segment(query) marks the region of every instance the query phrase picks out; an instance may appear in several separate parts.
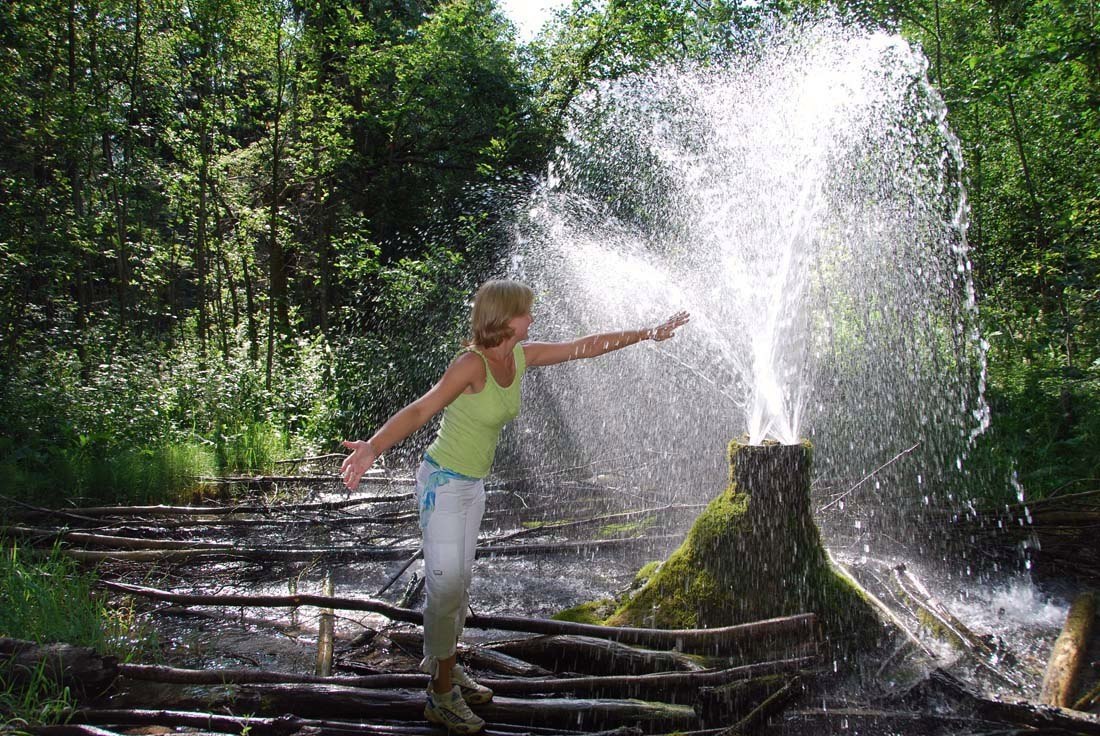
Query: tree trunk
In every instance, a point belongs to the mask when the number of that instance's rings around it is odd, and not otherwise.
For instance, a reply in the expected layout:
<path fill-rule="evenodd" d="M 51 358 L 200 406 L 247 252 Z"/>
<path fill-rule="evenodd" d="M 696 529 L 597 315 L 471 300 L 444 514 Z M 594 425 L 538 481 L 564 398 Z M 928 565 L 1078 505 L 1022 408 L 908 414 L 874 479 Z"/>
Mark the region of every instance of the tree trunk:
<path fill-rule="evenodd" d="M 275 50 L 275 100 L 272 137 L 271 186 L 269 209 L 269 299 L 266 380 L 265 387 L 270 391 L 272 387 L 272 377 L 277 345 L 281 349 L 288 330 L 287 277 L 285 254 L 278 232 L 278 224 L 282 182 L 280 178 L 281 152 L 281 129 L 283 100 L 286 71 L 286 60 L 283 53 L 283 19 L 281 13 L 277 19 Z"/>
<path fill-rule="evenodd" d="M 637 592 L 627 599 L 606 622 L 613 625 L 650 625 L 660 627 L 711 627 L 813 611 L 820 617 L 827 639 L 842 649 L 865 647 L 880 639 L 883 629 L 873 610 L 844 576 L 831 569 L 812 515 L 809 490 L 810 443 L 750 445 L 735 441 L 729 447 L 730 483 L 697 520 L 683 543 Z"/>
<path fill-rule="evenodd" d="M 1043 703 L 1061 707 L 1068 707 L 1074 703 L 1079 672 L 1087 651 L 1096 614 L 1096 593 L 1084 593 L 1077 597 L 1070 608 L 1063 630 L 1055 643 L 1043 680 L 1040 699 Z"/>

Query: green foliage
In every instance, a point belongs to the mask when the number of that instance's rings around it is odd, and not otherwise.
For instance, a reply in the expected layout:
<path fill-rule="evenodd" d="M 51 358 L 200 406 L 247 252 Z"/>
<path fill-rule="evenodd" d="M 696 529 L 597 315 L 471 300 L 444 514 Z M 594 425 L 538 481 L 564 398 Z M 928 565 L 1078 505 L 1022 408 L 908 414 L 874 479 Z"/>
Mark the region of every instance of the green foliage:
<path fill-rule="evenodd" d="M 307 452 L 331 436 L 332 412 L 328 346 L 323 339 L 301 340 L 274 376 L 271 390 L 266 389 L 264 370 L 247 358 L 247 344 L 235 345 L 228 360 L 205 360 L 195 343 L 181 345 L 167 354 L 156 344 L 145 350 L 125 349 L 120 356 L 101 355 L 102 362 L 83 375 L 76 350 L 24 357 L 0 387 L 0 413 L 4 427 L 0 436 L 0 477 L 4 478 L 5 492 L 40 504 L 78 498 L 146 503 L 173 500 L 196 487 L 197 479 L 221 472 L 270 472 L 276 461 L 294 452 Z"/>
<path fill-rule="evenodd" d="M 83 496 L 155 501 L 186 490 L 193 477 L 217 470 L 265 470 L 278 456 L 367 432 L 438 378 L 459 345 L 469 292 L 496 269 L 508 237 L 495 225 L 564 135 L 574 100 L 605 81 L 664 63 L 709 63 L 748 43 L 773 12 L 796 15 L 834 8 L 860 22 L 894 28 L 923 45 L 969 163 L 972 254 L 986 332 L 996 334 L 990 368 L 996 463 L 1017 455 L 1022 479 L 1042 490 L 1097 473 L 1079 449 L 1096 444 L 1100 364 L 1100 110 L 1096 12 L 1088 3 L 1054 0 L 973 3 L 960 0 L 574 1 L 535 43 L 520 49 L 492 0 L 382 4 L 339 1 L 302 5 L 266 0 L 205 0 L 187 5 L 104 0 L 91 5 L 27 2 L 0 4 L 0 312 L 0 475 L 7 491 L 40 501 Z M 662 216 L 642 198 L 619 192 L 620 214 L 643 223 Z"/>
<path fill-rule="evenodd" d="M 13 543 L 0 539 L 0 636 L 32 641 L 41 644 L 57 642 L 91 647 L 103 654 L 112 654 L 125 663 L 155 650 L 157 642 L 150 629 L 137 620 L 130 602 L 110 608 L 93 590 L 94 575 L 84 572 L 56 548 L 46 553 L 22 549 Z M 44 664 L 30 674 L 29 682 L 15 684 L 0 666 L 0 731 L 64 722 L 66 712 L 74 703 L 69 690 L 48 677 Z"/>
<path fill-rule="evenodd" d="M 40 643 L 58 642 L 91 647 L 104 654 L 112 654 L 127 662 L 156 643 L 149 632 L 138 623 L 132 609 L 125 606 L 109 611 L 104 601 L 93 591 L 94 576 L 80 570 L 76 564 L 55 548 L 44 554 L 31 550 L 25 550 L 10 542 L 0 540 L 0 635 Z"/>
<path fill-rule="evenodd" d="M 466 331 L 462 321 L 468 310 L 467 302 L 474 286 L 462 255 L 438 246 L 420 260 L 406 259 L 389 266 L 379 266 L 372 275 L 379 284 L 373 321 L 367 324 L 349 324 L 347 341 L 336 351 L 335 366 L 336 405 L 341 407 L 336 436 L 364 436 L 381 424 L 394 410 L 416 398 L 435 382 L 458 352 Z M 412 455 L 420 442 L 414 440 L 406 450 Z M 349 315 L 349 320 L 358 320 L 358 315 Z"/>
<path fill-rule="evenodd" d="M 42 661 L 30 674 L 28 682 L 16 683 L 5 670 L 13 665 L 0 666 L 0 731 L 12 734 L 30 734 L 29 728 L 67 723 L 69 711 L 77 705 L 68 687 L 61 687 L 48 675 L 46 662 Z"/>
<path fill-rule="evenodd" d="M 1037 497 L 1058 487 L 1099 476 L 1089 448 L 1100 440 L 1100 272 L 1098 178 L 1100 168 L 1100 69 L 1094 49 L 1098 20 L 1094 8 L 1065 0 L 1024 0 L 1012 3 L 910 2 L 900 16 L 902 31 L 922 44 L 930 59 L 930 74 L 942 91 L 968 164 L 971 213 L 970 241 L 984 327 L 991 340 L 989 379 L 993 426 L 985 451 L 1003 466 L 1015 465 L 1028 494 Z"/>

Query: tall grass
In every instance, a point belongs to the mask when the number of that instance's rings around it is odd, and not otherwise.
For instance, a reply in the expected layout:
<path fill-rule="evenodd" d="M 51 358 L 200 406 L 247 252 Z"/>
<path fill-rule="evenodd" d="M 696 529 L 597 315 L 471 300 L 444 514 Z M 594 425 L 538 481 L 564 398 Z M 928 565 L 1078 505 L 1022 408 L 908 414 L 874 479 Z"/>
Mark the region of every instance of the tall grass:
<path fill-rule="evenodd" d="M 4 667 L 0 665 L 0 733 L 18 735 L 31 733 L 28 729 L 40 726 L 46 726 L 66 722 L 71 711 L 75 704 L 69 688 L 60 686 L 48 676 L 45 660 L 29 673 L 29 678 L 17 684 L 8 674 Z"/>
<path fill-rule="evenodd" d="M 263 365 L 251 360 L 242 342 L 227 356 L 206 355 L 193 344 L 112 346 L 108 339 L 86 346 L 85 354 L 59 347 L 23 355 L 17 363 L 0 367 L 0 493 L 43 506 L 69 502 L 146 503 L 169 502 L 183 498 L 196 487 L 198 478 L 222 472 L 268 472 L 287 454 L 313 451 L 316 438 L 330 438 L 332 406 L 327 345 L 320 339 L 303 341 L 283 359 L 268 386 Z"/>
<path fill-rule="evenodd" d="M 215 443 L 215 453 L 217 465 L 226 472 L 264 473 L 273 470 L 277 460 L 285 456 L 289 445 L 286 434 L 268 422 L 250 422 L 233 430 L 223 428 L 218 433 Z"/>
<path fill-rule="evenodd" d="M 124 662 L 155 651 L 156 641 L 150 630 L 139 623 L 130 603 L 111 609 L 94 592 L 95 575 L 81 570 L 56 547 L 45 554 L 23 549 L 16 544 L 0 539 L 0 635 L 39 643 L 60 642 L 91 647 L 101 653 L 112 654 Z M 17 685 L 0 666 L 0 732 L 22 725 L 31 726 L 55 723 L 71 703 L 69 692 L 40 671 L 33 672 L 29 681 Z"/>
<path fill-rule="evenodd" d="M 100 499 L 123 503 L 156 503 L 173 501 L 195 486 L 197 477 L 213 475 L 217 465 L 212 447 L 199 442 L 166 443 L 151 447 L 119 447 L 104 443 L 78 441 L 71 445 L 52 445 L 33 453 L 33 447 L 22 447 L 22 452 L 0 455 L 0 474 L 6 494 L 33 501 L 39 505 L 57 504 L 67 499 Z"/>
<path fill-rule="evenodd" d="M 94 577 L 78 570 L 75 564 L 56 549 L 45 555 L 36 555 L 33 550 L 25 550 L 11 542 L 0 542 L 0 635 L 42 643 L 56 641 L 92 647 L 105 652 L 108 647 L 108 636 L 104 623 L 107 618 L 105 609 L 93 594 Z"/>

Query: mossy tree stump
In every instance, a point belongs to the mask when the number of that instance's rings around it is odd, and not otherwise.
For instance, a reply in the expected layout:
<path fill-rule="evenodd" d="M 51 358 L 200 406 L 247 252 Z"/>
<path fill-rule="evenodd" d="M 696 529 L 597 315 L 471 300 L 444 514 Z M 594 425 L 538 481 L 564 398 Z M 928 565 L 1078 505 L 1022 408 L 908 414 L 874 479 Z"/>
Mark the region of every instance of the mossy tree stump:
<path fill-rule="evenodd" d="M 748 445 L 736 440 L 729 445 L 729 485 L 699 516 L 683 543 L 637 592 L 629 596 L 604 623 L 662 628 L 689 628 L 725 626 L 806 612 L 817 613 L 828 639 L 836 643 L 873 641 L 883 628 L 864 597 L 830 565 L 812 515 L 810 499 L 811 445 L 807 442 L 797 445 Z"/>

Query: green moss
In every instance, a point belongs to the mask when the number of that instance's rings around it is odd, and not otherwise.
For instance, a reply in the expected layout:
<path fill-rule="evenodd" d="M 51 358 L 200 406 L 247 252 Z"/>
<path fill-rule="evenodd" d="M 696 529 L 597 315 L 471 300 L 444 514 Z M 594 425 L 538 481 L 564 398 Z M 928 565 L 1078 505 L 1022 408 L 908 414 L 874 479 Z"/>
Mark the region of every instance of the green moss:
<path fill-rule="evenodd" d="M 607 621 L 608 625 L 622 626 L 627 625 L 663 628 L 691 628 L 701 625 L 699 611 L 721 608 L 730 601 L 717 580 L 723 576 L 715 574 L 715 555 L 704 554 L 708 550 L 719 550 L 726 546 L 744 525 L 748 498 L 730 486 L 709 504 L 696 521 L 684 542 L 659 569 L 653 572 L 639 591 L 625 602 Z"/>
<path fill-rule="evenodd" d="M 613 599 L 601 599 L 596 601 L 586 602 L 555 614 L 552 618 L 556 620 L 599 625 L 617 605 Z"/>
<path fill-rule="evenodd" d="M 639 534 L 647 530 L 655 524 L 657 520 L 655 516 L 648 516 L 636 521 L 602 526 L 599 532 L 599 536 L 604 537 L 619 537 Z"/>
<path fill-rule="evenodd" d="M 769 456 L 770 449 L 733 443 L 730 448 L 730 484 L 700 515 L 683 543 L 605 622 L 610 625 L 667 628 L 688 628 L 724 626 L 807 612 L 817 613 L 828 638 L 844 650 L 850 642 L 862 643 L 876 640 L 882 626 L 860 591 L 830 565 L 809 509 L 809 445 L 804 443 L 801 458 L 793 447 Z M 805 489 L 805 497 L 765 497 L 754 502 L 752 496 L 739 490 L 736 482 L 735 463 L 751 454 L 760 474 L 797 474 L 788 485 Z"/>
<path fill-rule="evenodd" d="M 636 574 L 632 583 L 631 588 L 636 589 L 645 585 L 648 581 L 661 567 L 663 562 L 659 560 L 655 560 L 649 562 L 642 566 Z"/>

